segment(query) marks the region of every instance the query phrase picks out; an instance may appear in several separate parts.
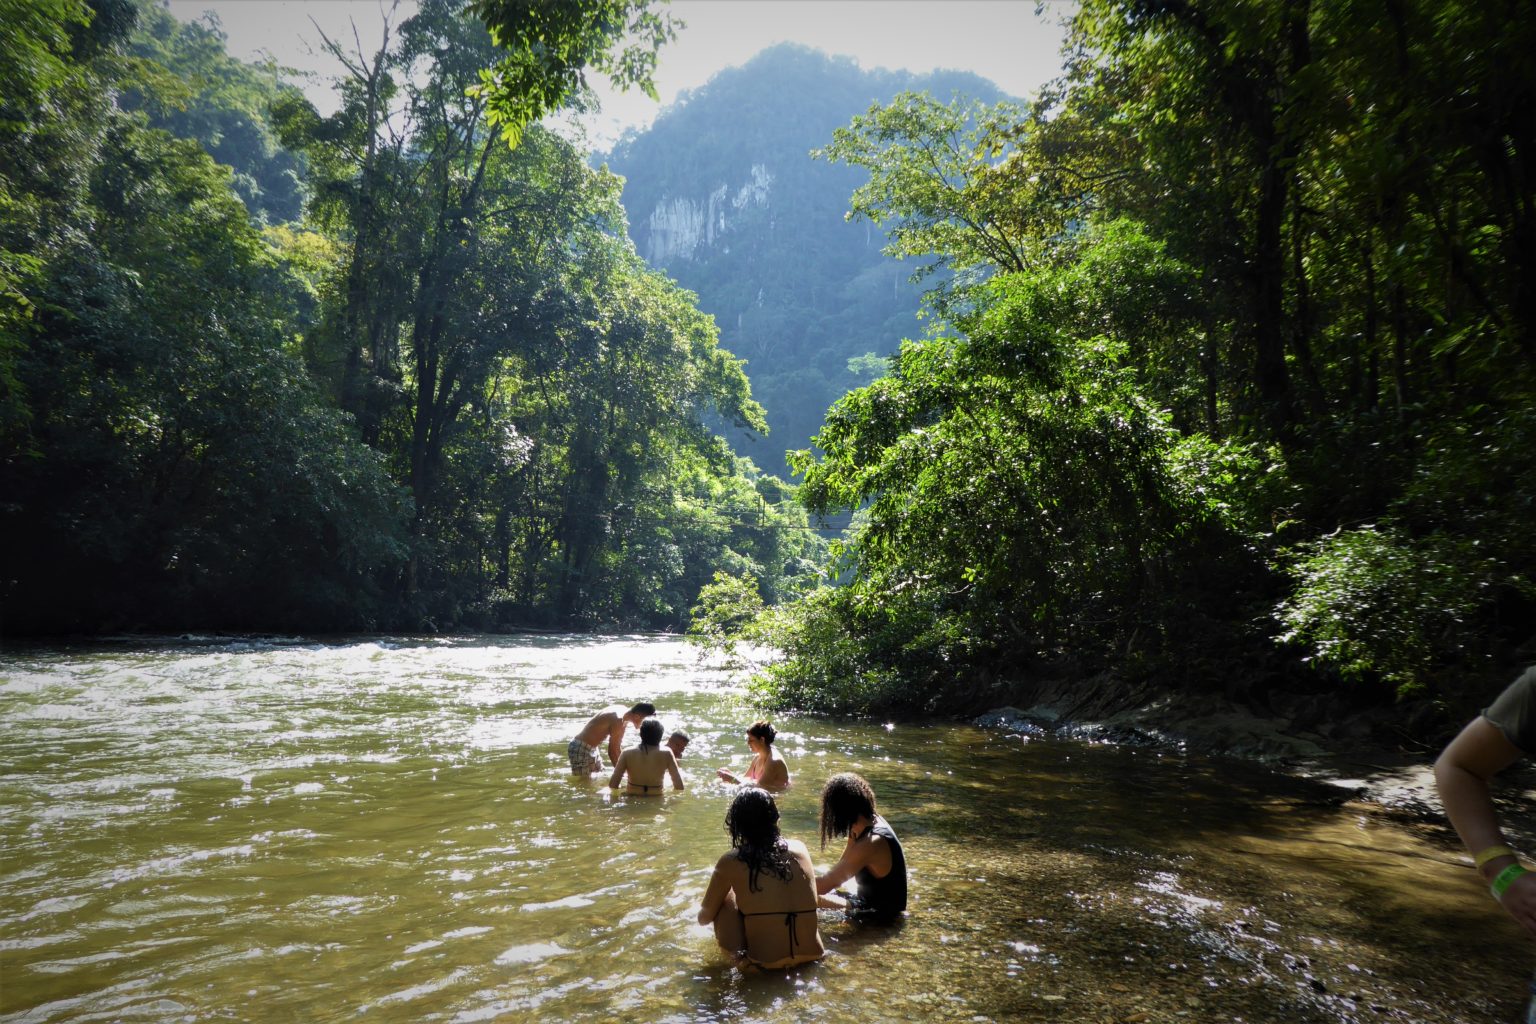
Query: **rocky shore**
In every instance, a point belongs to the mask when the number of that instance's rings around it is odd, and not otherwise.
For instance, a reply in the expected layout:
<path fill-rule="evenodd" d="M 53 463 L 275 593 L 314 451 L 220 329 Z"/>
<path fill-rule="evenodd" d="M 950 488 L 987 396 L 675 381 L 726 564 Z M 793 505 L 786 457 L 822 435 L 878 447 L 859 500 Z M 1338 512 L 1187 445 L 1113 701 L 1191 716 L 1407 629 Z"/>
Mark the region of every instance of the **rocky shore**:
<path fill-rule="evenodd" d="M 974 718 L 975 724 L 1029 738 L 1044 736 L 1170 749 L 1199 755 L 1259 761 L 1281 772 L 1311 778 L 1341 788 L 1341 798 L 1363 800 L 1439 826 L 1446 825 L 1433 780 L 1433 761 L 1455 728 L 1425 729 L 1426 708 L 1358 708 L 1328 694 L 1269 691 L 1262 701 L 1245 700 L 1243 695 L 1179 692 L 1131 684 L 1107 675 L 1084 681 L 1041 682 L 1014 692 L 1014 703 L 994 708 Z M 1495 798 L 1511 831 L 1527 839 L 1526 848 L 1536 851 L 1536 768 L 1522 764 L 1501 775 Z"/>

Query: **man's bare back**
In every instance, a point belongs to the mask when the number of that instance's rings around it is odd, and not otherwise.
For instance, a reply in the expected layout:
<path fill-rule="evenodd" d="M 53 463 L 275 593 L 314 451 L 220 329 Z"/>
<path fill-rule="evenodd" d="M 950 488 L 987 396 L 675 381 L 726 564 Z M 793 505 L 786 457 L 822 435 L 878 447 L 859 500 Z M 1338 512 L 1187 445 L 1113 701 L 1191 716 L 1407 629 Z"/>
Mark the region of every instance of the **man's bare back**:
<path fill-rule="evenodd" d="M 589 747 L 601 747 L 608 738 L 616 732 L 621 739 L 626 725 L 623 718 L 625 710 L 622 706 L 614 705 L 595 713 L 580 732 L 577 737 Z"/>
<path fill-rule="evenodd" d="M 594 714 L 575 738 L 577 742 L 593 751 L 599 750 L 606 740 L 609 765 L 616 764 L 622 748 L 622 740 L 627 726 L 631 724 L 637 725 L 655 712 L 652 704 L 641 702 L 626 710 L 622 705 L 612 705 Z M 572 754 L 573 772 L 577 769 L 576 756 Z M 601 770 L 601 760 L 590 771 Z"/>

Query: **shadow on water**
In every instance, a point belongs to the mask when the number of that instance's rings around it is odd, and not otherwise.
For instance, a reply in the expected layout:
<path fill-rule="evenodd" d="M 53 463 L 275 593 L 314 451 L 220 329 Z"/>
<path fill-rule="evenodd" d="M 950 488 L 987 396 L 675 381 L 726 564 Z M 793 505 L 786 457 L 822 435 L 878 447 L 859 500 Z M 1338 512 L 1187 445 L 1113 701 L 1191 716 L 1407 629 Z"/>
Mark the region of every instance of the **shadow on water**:
<path fill-rule="evenodd" d="M 1463 1024 L 1514 1019 L 1530 963 L 1523 936 L 1492 905 L 1444 831 L 1351 799 L 1350 790 L 1222 759 L 994 733 L 950 723 L 896 725 L 787 717 L 775 723 L 796 784 L 778 798 L 786 834 L 803 839 L 824 868 L 842 846 L 819 847 L 817 805 L 822 780 L 841 770 L 865 774 L 907 851 L 913 901 L 901 927 L 872 927 L 821 914 L 826 959 L 791 971 L 744 974 L 731 968 L 694 916 L 712 865 L 730 846 L 722 821 L 733 789 L 713 780 L 715 765 L 745 763 L 742 729 L 755 710 L 671 638 L 532 636 L 423 642 L 395 637 L 245 651 L 99 648 L 0 660 L 0 1024 L 130 1019 L 489 1021 L 781 1021 L 908 1020 L 1268 1024 Z M 648 698 L 695 739 L 683 761 L 688 790 L 656 798 L 610 793 L 606 776 L 571 776 L 564 746 L 594 706 Z"/>
<path fill-rule="evenodd" d="M 935 770 L 950 758 L 916 751 L 912 760 L 936 769 L 878 782 L 883 801 L 904 808 L 898 821 L 914 865 L 939 868 L 929 880 L 923 927 L 958 928 L 968 912 L 1017 944 L 1010 970 L 1026 975 L 1046 957 L 1053 976 L 1066 984 L 1060 1002 L 1115 1013 L 1134 992 L 1140 1012 L 1210 1012 L 1227 1005 L 1233 1019 L 1352 1020 L 1355 1013 L 1393 1020 L 1463 1019 L 1448 1004 L 1456 1000 L 1496 1019 L 1513 1014 L 1526 964 L 1514 926 L 1495 914 L 1486 929 L 1468 929 L 1482 891 L 1453 850 L 1401 828 L 1377 808 L 1350 802 L 1350 791 L 1306 779 L 1283 777 L 1243 763 L 1131 749 L 978 736 L 966 743 L 964 778 Z M 1017 1013 L 1040 1003 L 1012 997 L 981 974 L 967 1005 Z M 1205 979 L 1191 994 L 1169 980 L 1188 970 Z M 1124 979 L 1121 993 L 1102 984 L 1107 970 Z"/>

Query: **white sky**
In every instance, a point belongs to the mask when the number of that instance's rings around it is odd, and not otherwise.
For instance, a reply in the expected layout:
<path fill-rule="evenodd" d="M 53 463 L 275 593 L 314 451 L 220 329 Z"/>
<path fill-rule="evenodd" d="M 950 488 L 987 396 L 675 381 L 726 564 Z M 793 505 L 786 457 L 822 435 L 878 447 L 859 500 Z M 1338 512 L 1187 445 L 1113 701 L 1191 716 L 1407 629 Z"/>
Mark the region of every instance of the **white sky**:
<path fill-rule="evenodd" d="M 656 81 L 662 104 L 673 102 L 681 91 L 698 88 L 722 68 L 743 64 L 759 51 L 778 42 L 791 41 L 855 59 L 864 68 L 904 69 L 919 73 L 941 68 L 968 70 L 987 77 L 1008 94 L 1025 98 L 1059 73 L 1062 23 L 1072 10 L 1071 0 L 1045 0 L 1037 16 L 1035 0 L 673 0 L 668 9 L 687 24 L 677 39 L 662 50 Z M 327 79 L 335 72 L 330 58 L 320 53 L 318 26 L 332 37 L 351 43 L 354 28 L 366 49 L 377 49 L 390 0 L 169 0 L 170 11 L 187 21 L 210 9 L 218 13 L 232 55 L 249 61 L 269 52 L 279 63 L 322 76 L 306 90 L 321 110 L 334 110 Z M 625 127 L 649 125 L 661 106 L 638 92 L 617 94 L 596 82 L 604 110 L 586 121 L 592 145 L 604 149 Z M 415 11 L 413 0 L 401 0 L 391 20 L 396 24 Z"/>

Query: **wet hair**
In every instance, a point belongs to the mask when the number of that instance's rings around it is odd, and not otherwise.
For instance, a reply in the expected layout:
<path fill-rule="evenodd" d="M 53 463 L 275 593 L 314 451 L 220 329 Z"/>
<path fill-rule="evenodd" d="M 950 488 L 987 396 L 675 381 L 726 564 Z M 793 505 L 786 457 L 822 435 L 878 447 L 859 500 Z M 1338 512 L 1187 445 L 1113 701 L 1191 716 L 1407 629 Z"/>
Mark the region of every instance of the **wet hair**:
<path fill-rule="evenodd" d="M 682 730 L 674 730 L 668 738 L 668 741 L 675 740 L 680 740 L 684 747 L 691 742 L 691 738 Z"/>
<path fill-rule="evenodd" d="M 640 746 L 645 747 L 655 747 L 659 746 L 664 731 L 664 727 L 658 718 L 647 717 L 639 727 Z"/>
<path fill-rule="evenodd" d="M 764 790 L 752 787 L 742 789 L 734 798 L 726 815 L 725 824 L 738 857 L 747 864 L 749 872 L 749 890 L 759 891 L 758 877 L 765 870 L 787 882 L 791 877 L 792 855 L 779 830 L 780 815 L 773 797 Z"/>
<path fill-rule="evenodd" d="M 824 849 L 829 838 L 846 836 L 860 816 L 873 820 L 876 814 L 875 796 L 868 782 L 859 775 L 852 773 L 840 773 L 829 778 L 823 789 L 821 797 L 820 828 L 821 845 Z"/>
<path fill-rule="evenodd" d="M 758 721 L 747 730 L 747 734 L 761 739 L 766 745 L 771 747 L 776 736 L 776 729 L 768 721 Z"/>
<path fill-rule="evenodd" d="M 640 702 L 631 707 L 628 714 L 634 714 L 638 713 L 645 717 L 649 717 L 655 715 L 655 708 L 653 704 L 648 702 Z"/>

